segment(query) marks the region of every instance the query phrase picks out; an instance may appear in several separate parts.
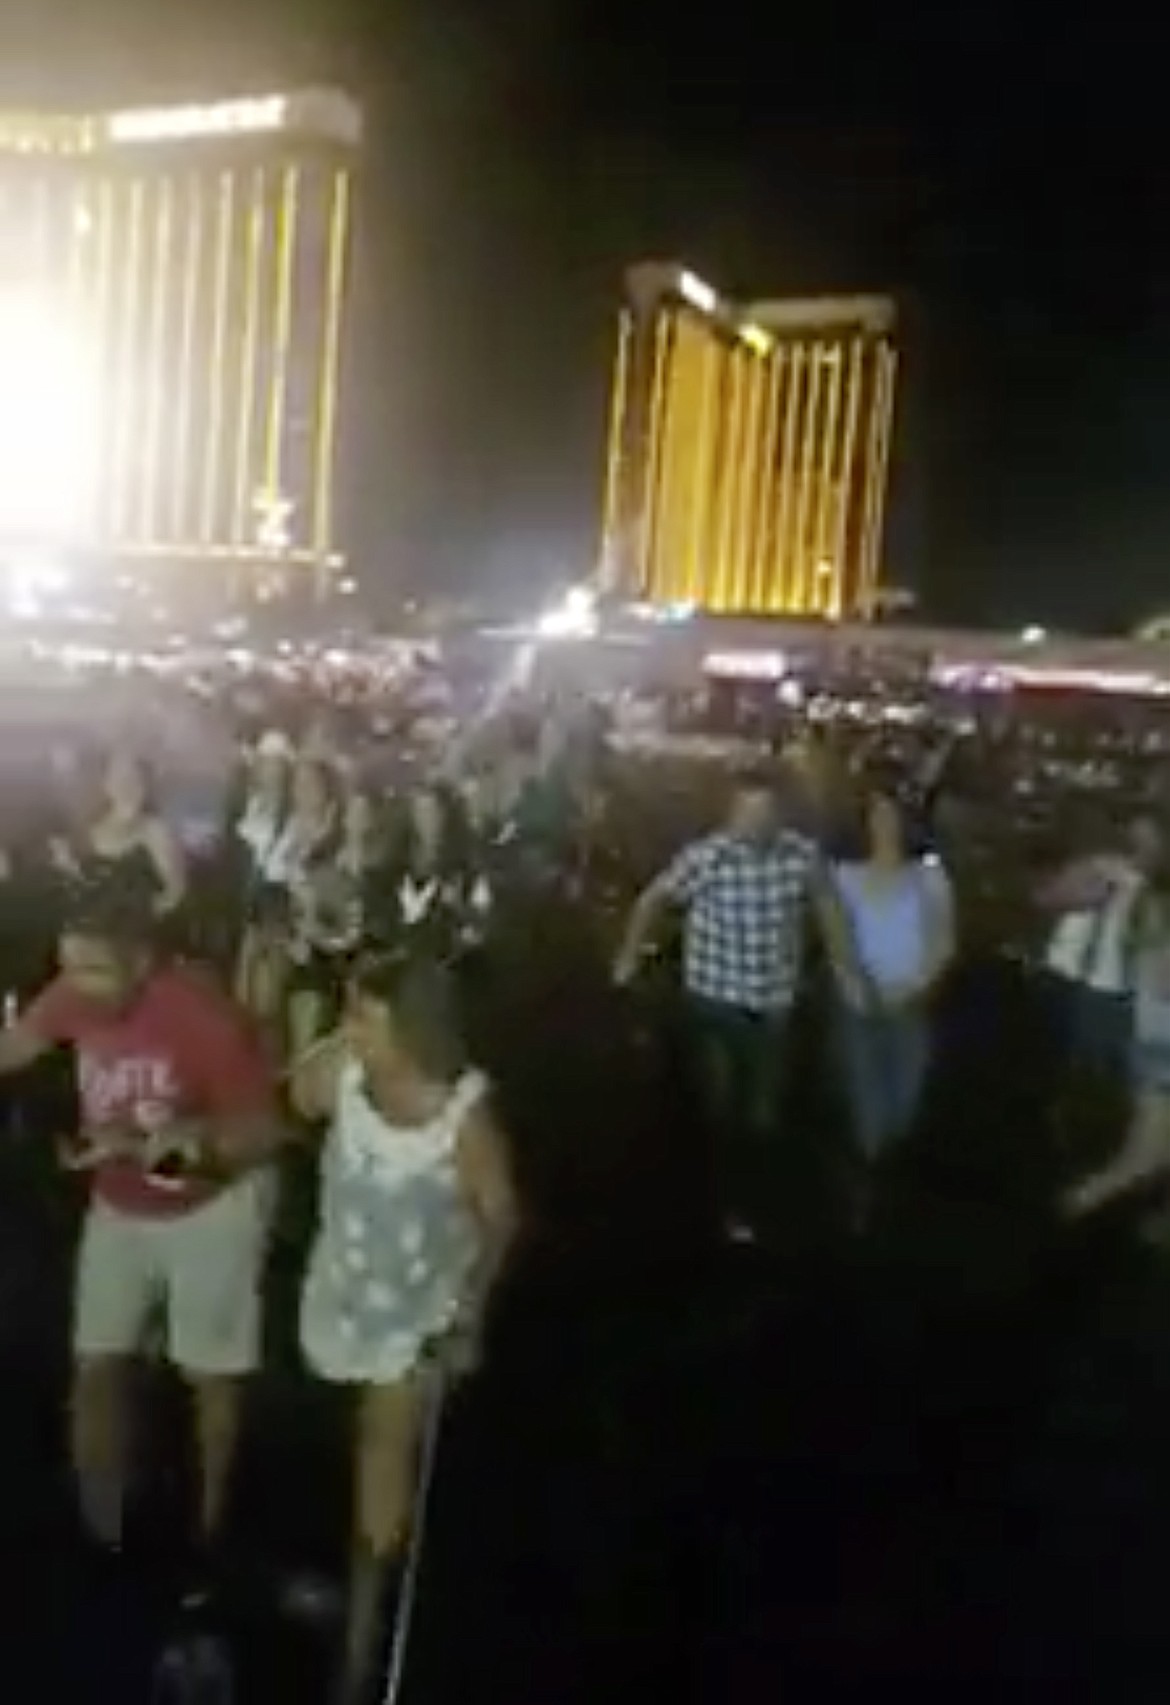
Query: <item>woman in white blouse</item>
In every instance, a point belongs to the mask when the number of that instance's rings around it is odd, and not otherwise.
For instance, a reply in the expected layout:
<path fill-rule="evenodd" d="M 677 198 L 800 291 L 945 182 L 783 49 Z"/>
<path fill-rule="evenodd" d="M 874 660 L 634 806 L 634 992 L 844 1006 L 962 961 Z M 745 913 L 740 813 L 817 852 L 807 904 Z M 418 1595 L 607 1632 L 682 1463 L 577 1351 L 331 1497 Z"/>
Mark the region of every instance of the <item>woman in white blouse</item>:
<path fill-rule="evenodd" d="M 386 1575 L 402 1557 L 412 1521 L 415 1471 L 430 1360 L 454 1355 L 464 1367 L 487 1301 L 515 1234 L 518 1212 L 506 1142 L 491 1114 L 488 1082 L 468 1061 L 461 1041 L 451 981 L 437 967 L 400 956 L 380 956 L 355 967 L 343 1030 L 298 1062 L 292 1077 L 294 1103 L 305 1118 L 329 1123 L 322 1158 L 321 1212 L 302 1305 L 301 1338 L 307 1361 L 319 1377 L 355 1392 L 355 1524 L 344 1673 L 338 1697 L 350 1705 L 366 1699 L 377 1649 Z"/>
<path fill-rule="evenodd" d="M 308 896 L 322 866 L 336 850 L 340 840 L 340 786 L 334 773 L 314 760 L 300 760 L 291 774 L 288 814 L 276 834 L 255 851 L 255 898 L 237 969 L 237 997 L 269 1033 L 275 1045 L 283 1050 L 290 1022 L 295 1030 L 300 1020 L 294 1010 L 303 994 L 315 999 L 314 986 L 304 987 L 306 979 L 295 977 L 297 965 L 307 969 L 312 953 L 300 923 L 308 904 Z M 301 1035 L 311 1035 L 313 1023 L 309 1020 L 300 1025 Z"/>
<path fill-rule="evenodd" d="M 257 743 L 250 768 L 247 794 L 234 830 L 247 858 L 249 880 L 253 885 L 265 879 L 268 862 L 284 831 L 289 813 L 289 800 L 293 763 L 293 749 L 287 737 L 277 731 L 269 731 Z"/>
<path fill-rule="evenodd" d="M 836 883 L 853 942 L 853 964 L 841 979 L 840 1027 L 848 1095 L 856 1139 L 865 1157 L 872 1160 L 910 1128 L 917 1111 L 930 1057 L 932 996 L 955 951 L 952 892 L 945 872 L 937 859 L 918 857 L 912 848 L 903 807 L 892 790 L 874 788 L 865 802 L 863 856 L 835 865 Z"/>

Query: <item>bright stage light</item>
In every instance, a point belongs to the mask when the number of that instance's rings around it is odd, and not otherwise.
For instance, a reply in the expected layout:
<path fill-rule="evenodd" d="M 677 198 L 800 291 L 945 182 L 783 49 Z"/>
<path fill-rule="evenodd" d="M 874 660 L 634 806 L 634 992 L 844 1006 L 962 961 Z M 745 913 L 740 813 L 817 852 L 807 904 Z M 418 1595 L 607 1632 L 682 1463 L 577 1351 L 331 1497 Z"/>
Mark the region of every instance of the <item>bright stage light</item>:
<path fill-rule="evenodd" d="M 289 102 L 286 96 L 273 95 L 206 104 L 125 111 L 111 114 L 106 122 L 108 137 L 115 143 L 151 142 L 278 131 L 287 123 Z"/>
<path fill-rule="evenodd" d="M 572 610 L 566 606 L 546 612 L 538 619 L 537 630 L 540 636 L 547 639 L 590 638 L 597 632 L 597 621 L 595 615 Z"/>
<path fill-rule="evenodd" d="M 689 270 L 684 269 L 678 276 L 678 291 L 686 301 L 704 313 L 712 314 L 717 311 L 719 304 L 717 292 L 712 287 Z"/>
<path fill-rule="evenodd" d="M 536 625 L 539 636 L 548 639 L 592 637 L 599 630 L 595 595 L 588 587 L 575 587 L 568 592 L 560 605 L 549 610 L 539 617 Z"/>
<path fill-rule="evenodd" d="M 60 596 L 68 590 L 70 582 L 69 572 L 64 565 L 47 560 L 21 559 L 10 565 L 7 579 L 6 598 L 8 613 L 19 620 L 34 620 L 43 613 L 46 605 L 59 600 Z"/>
<path fill-rule="evenodd" d="M 39 557 L 20 557 L 10 565 L 9 576 L 10 586 L 34 597 L 60 594 L 69 588 L 71 578 L 68 568 L 62 563 Z"/>
<path fill-rule="evenodd" d="M 82 529 L 93 496 L 97 467 L 98 427 L 97 386 L 84 341 L 48 304 L 22 293 L 0 293 L 0 538 L 59 540 Z"/>

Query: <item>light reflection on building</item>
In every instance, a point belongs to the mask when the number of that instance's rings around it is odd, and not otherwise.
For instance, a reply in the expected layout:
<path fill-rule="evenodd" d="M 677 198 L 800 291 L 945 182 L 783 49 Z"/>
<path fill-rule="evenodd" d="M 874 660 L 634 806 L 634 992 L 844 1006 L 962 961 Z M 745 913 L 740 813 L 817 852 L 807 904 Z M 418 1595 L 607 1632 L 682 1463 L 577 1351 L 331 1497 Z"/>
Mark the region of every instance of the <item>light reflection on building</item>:
<path fill-rule="evenodd" d="M 243 564 L 254 577 L 303 571 L 324 581 L 342 562 L 335 496 L 355 168 L 361 117 L 351 100 L 331 90 L 310 90 L 245 99 L 85 116 L 0 114 L 0 287 L 46 303 L 89 351 L 102 417 L 99 466 L 87 486 L 87 513 L 77 538 L 51 541 L 118 556 L 190 564 Z"/>
<path fill-rule="evenodd" d="M 628 305 L 622 315 L 611 405 L 601 558 L 606 588 L 630 600 L 655 604 L 691 604 L 711 612 L 804 615 L 836 620 L 873 614 L 880 590 L 880 559 L 897 362 L 892 302 L 868 297 L 736 305 L 685 269 L 646 265 L 631 273 Z"/>

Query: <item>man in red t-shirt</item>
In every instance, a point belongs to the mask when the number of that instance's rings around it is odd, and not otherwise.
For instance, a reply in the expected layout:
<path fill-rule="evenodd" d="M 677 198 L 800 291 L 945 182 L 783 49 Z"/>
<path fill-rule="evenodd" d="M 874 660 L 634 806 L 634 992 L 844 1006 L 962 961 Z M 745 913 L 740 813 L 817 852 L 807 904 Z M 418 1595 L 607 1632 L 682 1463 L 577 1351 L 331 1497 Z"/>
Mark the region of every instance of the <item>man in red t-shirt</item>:
<path fill-rule="evenodd" d="M 93 1187 L 75 1280 L 73 1450 L 83 1511 L 96 1538 L 114 1546 L 120 1543 L 129 1436 L 125 1372 L 157 1311 L 165 1309 L 169 1354 L 194 1392 L 202 1476 L 201 1511 L 204 1539 L 212 1539 L 222 1513 L 238 1428 L 241 1379 L 257 1367 L 261 1324 L 260 1290 L 274 1183 L 268 1162 L 282 1139 L 272 1077 L 241 1016 L 211 985 L 156 959 L 148 919 L 113 902 L 96 903 L 66 926 L 60 945 L 60 974 L 0 1040 L 0 1072 L 22 1069 L 59 1044 L 74 1045 L 83 1127 L 65 1151 L 68 1166 L 92 1171 Z"/>

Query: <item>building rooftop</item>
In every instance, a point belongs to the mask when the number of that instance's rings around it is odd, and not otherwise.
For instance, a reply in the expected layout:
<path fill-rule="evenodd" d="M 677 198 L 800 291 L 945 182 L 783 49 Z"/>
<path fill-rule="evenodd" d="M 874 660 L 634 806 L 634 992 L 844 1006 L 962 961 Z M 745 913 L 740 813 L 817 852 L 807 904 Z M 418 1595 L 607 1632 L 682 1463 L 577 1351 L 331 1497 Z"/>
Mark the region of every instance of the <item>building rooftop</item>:
<path fill-rule="evenodd" d="M 0 111 L 0 154 L 35 156 L 90 155 L 157 145 L 269 134 L 292 134 L 356 147 L 362 138 L 362 114 L 356 102 L 340 90 L 325 88 L 311 88 L 215 101 L 125 108 L 98 113 Z"/>
<path fill-rule="evenodd" d="M 759 354 L 766 354 L 775 341 L 787 335 L 866 335 L 881 339 L 892 335 L 897 321 L 896 303 L 890 296 L 874 294 L 777 299 L 747 302 L 724 294 L 684 265 L 653 261 L 632 267 L 626 284 L 634 303 L 656 303 L 673 299 L 732 335 L 740 337 Z"/>

